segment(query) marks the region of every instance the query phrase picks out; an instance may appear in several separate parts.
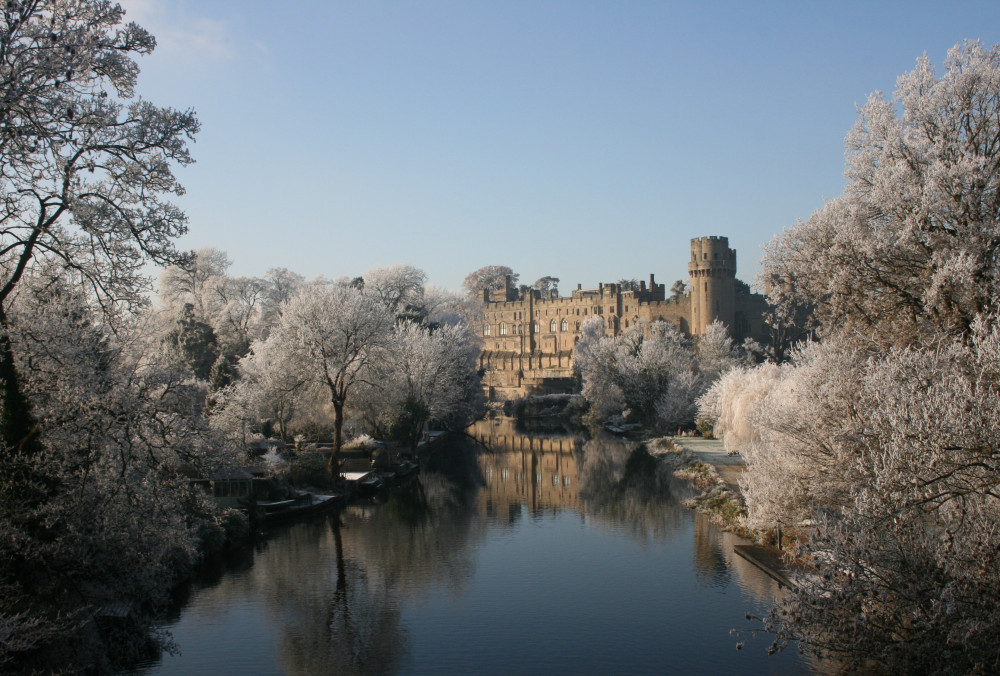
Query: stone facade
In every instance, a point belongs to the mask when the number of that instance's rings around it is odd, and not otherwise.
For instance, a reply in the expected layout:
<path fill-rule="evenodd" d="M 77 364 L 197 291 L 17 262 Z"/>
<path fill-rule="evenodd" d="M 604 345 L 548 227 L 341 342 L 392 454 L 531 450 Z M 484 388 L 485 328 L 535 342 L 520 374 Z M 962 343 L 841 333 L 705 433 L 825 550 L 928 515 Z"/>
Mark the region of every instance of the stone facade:
<path fill-rule="evenodd" d="M 736 251 L 729 248 L 727 237 L 703 237 L 691 240 L 692 257 L 689 266 L 691 290 L 689 294 L 668 298 L 663 284 L 657 284 L 653 275 L 634 288 L 625 288 L 616 283 L 600 284 L 597 289 L 585 290 L 578 286 L 570 296 L 561 297 L 553 293 L 543 297 L 537 290 L 513 288 L 508 278 L 505 289 L 497 291 L 483 290 L 481 328 L 483 345 L 479 361 L 490 397 L 511 398 L 523 395 L 570 391 L 573 386 L 572 355 L 584 321 L 593 315 L 604 319 L 606 335 L 616 336 L 626 329 L 662 320 L 671 323 L 686 335 L 697 336 L 716 318 L 726 324 L 736 342 L 751 337 L 766 343 L 767 333 L 762 316 L 768 307 L 764 297 L 750 292 L 746 285 L 736 280 Z"/>

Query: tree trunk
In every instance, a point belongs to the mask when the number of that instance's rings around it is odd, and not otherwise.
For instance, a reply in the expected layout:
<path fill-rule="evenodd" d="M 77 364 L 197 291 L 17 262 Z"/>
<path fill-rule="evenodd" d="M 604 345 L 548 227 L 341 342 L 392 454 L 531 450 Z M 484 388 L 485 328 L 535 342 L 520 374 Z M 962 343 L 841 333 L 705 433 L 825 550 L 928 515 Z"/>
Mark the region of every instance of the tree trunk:
<path fill-rule="evenodd" d="M 29 402 L 22 392 L 16 367 L 13 349 L 8 332 L 8 321 L 5 311 L 0 306 L 0 389 L 0 397 L 0 440 L 4 447 L 4 453 L 11 454 L 17 451 L 29 451 L 35 449 L 34 439 L 37 435 L 33 418 L 31 414 Z"/>
<path fill-rule="evenodd" d="M 328 471 L 335 480 L 339 477 L 339 456 L 341 451 L 342 441 L 343 413 L 343 402 L 335 400 L 333 401 L 334 413 L 334 427 L 333 446 L 328 463 Z"/>

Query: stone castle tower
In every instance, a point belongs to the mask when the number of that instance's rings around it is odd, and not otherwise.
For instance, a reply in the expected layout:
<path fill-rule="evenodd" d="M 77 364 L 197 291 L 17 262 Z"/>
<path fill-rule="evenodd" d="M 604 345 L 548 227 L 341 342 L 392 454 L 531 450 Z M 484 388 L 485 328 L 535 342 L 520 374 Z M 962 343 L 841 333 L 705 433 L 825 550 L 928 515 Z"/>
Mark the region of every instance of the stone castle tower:
<path fill-rule="evenodd" d="M 692 256 L 689 265 L 691 289 L 691 313 L 690 330 L 693 335 L 703 334 L 707 326 L 717 319 L 725 324 L 732 332 L 735 327 L 735 297 L 736 253 L 734 249 L 729 248 L 728 237 L 712 236 L 691 239 Z"/>
<path fill-rule="evenodd" d="M 729 247 L 728 237 L 713 236 L 691 239 L 690 293 L 667 296 L 665 285 L 656 282 L 653 275 L 637 284 L 602 283 L 595 289 L 584 289 L 579 285 L 568 297 L 552 292 L 544 296 L 537 290 L 515 288 L 508 278 L 504 289 L 481 291 L 481 323 L 482 349 L 478 363 L 484 374 L 483 383 L 492 397 L 509 398 L 531 393 L 569 392 L 577 385 L 573 372 L 574 347 L 581 338 L 582 325 L 592 316 L 603 320 L 605 336 L 616 336 L 631 329 L 645 330 L 655 322 L 667 322 L 688 336 L 700 336 L 716 318 L 724 323 L 735 343 L 749 337 L 766 344 L 770 336 L 762 317 L 768 308 L 766 299 L 736 279 L 736 251 Z"/>

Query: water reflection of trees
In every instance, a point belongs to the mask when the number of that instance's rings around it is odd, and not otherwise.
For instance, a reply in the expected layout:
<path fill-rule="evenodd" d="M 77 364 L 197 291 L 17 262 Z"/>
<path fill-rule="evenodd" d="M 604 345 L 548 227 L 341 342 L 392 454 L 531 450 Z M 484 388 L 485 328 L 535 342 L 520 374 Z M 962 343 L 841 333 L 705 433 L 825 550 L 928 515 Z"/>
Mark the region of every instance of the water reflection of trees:
<path fill-rule="evenodd" d="M 587 441 L 583 446 L 579 477 L 580 493 L 587 515 L 600 525 L 618 531 L 622 530 L 640 542 L 668 540 L 679 533 L 685 510 L 679 499 L 683 484 L 672 475 L 674 467 L 651 456 L 643 445 L 616 438 L 603 437 Z"/>
<path fill-rule="evenodd" d="M 723 588 L 729 585 L 734 579 L 741 589 L 764 606 L 772 604 L 776 598 L 782 594 L 782 589 L 779 583 L 747 560 L 735 553 L 734 545 L 746 544 L 748 541 L 732 533 L 723 531 L 713 524 L 707 515 L 695 511 L 694 516 L 694 569 L 700 581 L 708 586 Z"/>
<path fill-rule="evenodd" d="M 552 433 L 523 433 L 509 418 L 480 421 L 469 432 L 484 447 L 478 461 L 486 484 L 479 497 L 480 509 L 494 524 L 514 523 L 519 517 L 524 506 L 531 515 L 568 509 L 586 516 L 597 525 L 618 531 L 624 530 L 640 541 L 663 540 L 677 531 L 684 514 L 678 496 L 681 484 L 672 474 L 674 468 L 650 456 L 640 444 L 612 437 L 585 440 L 580 436 Z"/>
<path fill-rule="evenodd" d="M 288 673 L 383 673 L 395 669 L 407 650 L 407 633 L 400 623 L 402 602 L 418 597 L 436 584 L 460 590 L 472 574 L 474 563 L 468 549 L 482 534 L 481 523 L 472 517 L 466 493 L 457 482 L 442 474 L 427 473 L 408 490 L 395 493 L 384 505 L 356 504 L 323 520 L 299 524 L 280 535 L 272 546 L 259 553 L 253 572 L 255 583 L 265 591 L 270 618 L 278 628 L 281 666 Z"/>

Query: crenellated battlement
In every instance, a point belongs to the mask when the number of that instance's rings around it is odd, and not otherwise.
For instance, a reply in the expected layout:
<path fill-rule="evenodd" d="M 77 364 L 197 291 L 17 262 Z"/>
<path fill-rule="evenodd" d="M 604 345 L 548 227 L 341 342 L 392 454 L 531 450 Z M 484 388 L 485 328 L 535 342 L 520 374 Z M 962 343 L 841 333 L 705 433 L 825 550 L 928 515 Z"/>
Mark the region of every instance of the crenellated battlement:
<path fill-rule="evenodd" d="M 767 308 L 765 299 L 757 294 L 735 298 L 736 253 L 725 236 L 706 236 L 691 239 L 692 256 L 689 266 L 691 293 L 668 298 L 665 285 L 657 283 L 652 275 L 634 285 L 624 286 L 616 282 L 599 284 L 596 289 L 583 289 L 580 284 L 569 296 L 543 295 L 534 290 L 514 287 L 508 278 L 504 289 L 483 293 L 481 336 L 484 342 L 479 364 L 486 374 L 484 384 L 498 396 L 520 396 L 531 391 L 555 391 L 573 384 L 572 355 L 583 325 L 589 318 L 598 317 L 603 321 L 605 335 L 615 336 L 628 329 L 642 329 L 657 321 L 668 322 L 687 335 L 699 336 L 715 320 L 723 321 L 736 341 L 750 336 L 762 342 L 768 341 L 761 317 Z"/>

